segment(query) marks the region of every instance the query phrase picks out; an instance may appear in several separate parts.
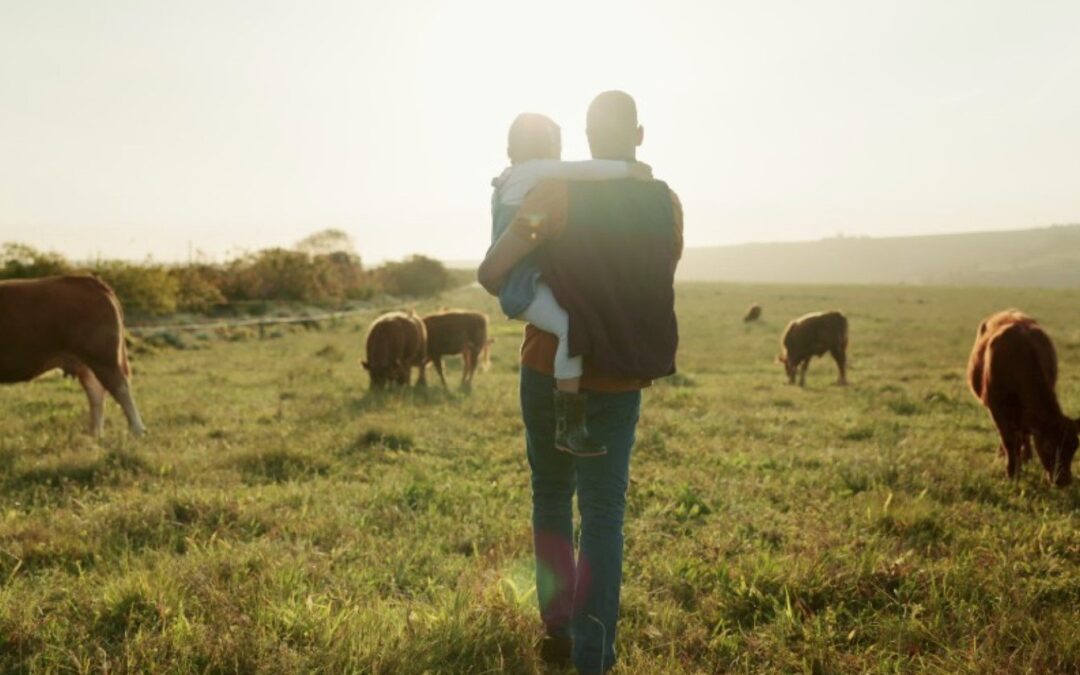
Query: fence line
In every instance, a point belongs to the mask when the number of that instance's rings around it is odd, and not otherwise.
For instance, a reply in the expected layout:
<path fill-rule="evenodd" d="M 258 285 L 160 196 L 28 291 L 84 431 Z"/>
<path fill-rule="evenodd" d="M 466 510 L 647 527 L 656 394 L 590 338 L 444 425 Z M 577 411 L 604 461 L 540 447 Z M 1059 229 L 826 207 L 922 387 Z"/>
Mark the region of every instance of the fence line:
<path fill-rule="evenodd" d="M 369 314 L 374 310 L 368 309 L 339 312 L 334 312 L 313 316 L 278 317 L 229 321 L 200 322 L 180 324 L 146 325 L 126 326 L 128 331 L 140 337 L 153 334 L 165 332 L 196 330 L 209 330 L 221 328 L 230 328 L 256 326 L 261 330 L 266 326 L 272 325 L 306 323 L 318 323 L 323 321 L 349 318 L 365 314 Z"/>

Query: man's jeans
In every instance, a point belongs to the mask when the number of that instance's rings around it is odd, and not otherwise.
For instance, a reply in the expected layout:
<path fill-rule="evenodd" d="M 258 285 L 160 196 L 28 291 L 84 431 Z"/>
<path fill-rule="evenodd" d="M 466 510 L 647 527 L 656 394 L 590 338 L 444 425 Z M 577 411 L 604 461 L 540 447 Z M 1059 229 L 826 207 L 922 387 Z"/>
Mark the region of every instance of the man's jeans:
<path fill-rule="evenodd" d="M 541 617 L 549 634 L 574 638 L 573 661 L 579 671 L 590 673 L 609 669 L 615 662 L 614 644 L 622 574 L 623 526 L 630 457 L 640 410 L 641 392 L 590 393 L 587 406 L 589 433 L 607 447 L 607 454 L 598 457 L 578 458 L 554 448 L 555 424 L 553 395 L 554 379 L 523 366 L 520 378 L 520 391 L 533 495 L 533 525 L 537 572 L 537 588 Z M 572 498 L 576 490 L 581 517 L 580 548 L 577 564 L 574 559 Z"/>

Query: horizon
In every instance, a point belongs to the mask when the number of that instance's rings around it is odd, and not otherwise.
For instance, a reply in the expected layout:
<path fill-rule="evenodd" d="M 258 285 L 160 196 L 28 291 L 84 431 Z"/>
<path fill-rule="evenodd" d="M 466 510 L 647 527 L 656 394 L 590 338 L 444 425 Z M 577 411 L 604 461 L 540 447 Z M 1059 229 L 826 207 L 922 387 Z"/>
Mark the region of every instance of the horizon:
<path fill-rule="evenodd" d="M 1067 84 L 1080 78 L 1080 52 L 1070 27 L 1080 24 L 1080 6 L 1060 2 L 1022 8 L 1005 2 L 917 3 L 885 8 L 840 1 L 811 7 L 790 3 L 714 6 L 691 2 L 669 5 L 559 2 L 538 14 L 521 5 L 488 1 L 460 8 L 422 0 L 390 6 L 329 1 L 303 12 L 283 3 L 226 2 L 157 7 L 121 0 L 101 6 L 72 6 L 53 0 L 12 5 L 0 13 L 0 110 L 8 122 L 0 130 L 0 238 L 82 259 L 108 258 L 181 262 L 200 254 L 214 261 L 273 246 L 289 247 L 313 231 L 337 227 L 352 235 L 361 258 L 370 265 L 416 253 L 448 261 L 479 259 L 488 246 L 490 179 L 505 167 L 505 131 L 517 112 L 547 112 L 563 127 L 564 159 L 584 158 L 584 109 L 599 90 L 622 87 L 636 98 L 646 133 L 640 156 L 680 194 L 686 213 L 689 248 L 863 237 L 878 238 L 1036 229 L 1080 221 L 1080 124 L 1080 90 Z"/>

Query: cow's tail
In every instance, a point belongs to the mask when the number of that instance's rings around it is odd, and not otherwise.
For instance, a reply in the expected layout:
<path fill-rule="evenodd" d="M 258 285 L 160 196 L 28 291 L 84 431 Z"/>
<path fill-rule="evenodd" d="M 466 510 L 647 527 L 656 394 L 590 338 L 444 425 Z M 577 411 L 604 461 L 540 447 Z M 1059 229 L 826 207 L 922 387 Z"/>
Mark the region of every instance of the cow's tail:
<path fill-rule="evenodd" d="M 127 337 L 123 307 L 118 296 L 108 283 L 95 274 L 91 274 L 87 277 L 106 296 L 116 313 L 119 342 L 117 353 L 118 364 L 124 376 L 129 379 L 131 378 L 131 371 L 126 343 Z"/>

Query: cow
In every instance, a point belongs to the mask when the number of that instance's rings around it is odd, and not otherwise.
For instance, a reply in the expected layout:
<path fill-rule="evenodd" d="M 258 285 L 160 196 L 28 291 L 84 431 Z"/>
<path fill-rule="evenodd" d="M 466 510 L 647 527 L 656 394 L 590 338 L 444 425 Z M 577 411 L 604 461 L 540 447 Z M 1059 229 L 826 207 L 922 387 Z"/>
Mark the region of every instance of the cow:
<path fill-rule="evenodd" d="M 752 322 L 758 320 L 762 315 L 762 307 L 758 304 L 754 303 L 749 306 L 743 318 L 743 322 Z"/>
<path fill-rule="evenodd" d="M 426 332 L 424 323 L 413 311 L 403 312 L 397 311 L 381 315 L 371 325 L 366 340 L 366 358 L 361 365 L 370 373 L 371 389 L 381 389 L 390 384 L 408 386 L 411 378 L 411 368 L 416 367 L 420 370 L 416 386 L 425 386 Z"/>
<path fill-rule="evenodd" d="M 133 398 L 130 383 L 131 373 L 124 336 L 123 312 L 119 299 L 104 281 L 92 275 L 68 275 L 0 282 L 0 383 L 27 382 L 53 369 L 61 369 L 65 375 L 78 379 L 87 396 L 90 413 L 90 433 L 99 438 L 103 430 L 105 393 L 110 394 L 122 407 L 133 435 L 142 436 L 146 430 Z"/>
<path fill-rule="evenodd" d="M 447 386 L 442 366 L 442 356 L 461 354 L 463 361 L 463 368 L 461 386 L 465 388 L 471 386 L 473 375 L 481 359 L 487 359 L 491 342 L 488 337 L 488 319 L 486 315 L 478 312 L 463 310 L 445 310 L 423 317 L 428 337 L 427 361 L 432 362 L 445 388 Z"/>
<path fill-rule="evenodd" d="M 794 385 L 797 371 L 799 376 L 798 385 L 804 387 L 807 368 L 812 357 L 830 353 L 836 362 L 839 372 L 838 385 L 846 385 L 846 351 L 848 343 L 848 320 L 838 309 L 826 312 L 810 313 L 792 321 L 786 327 L 781 339 L 782 351 L 776 360 L 784 365 L 789 382 Z"/>
<path fill-rule="evenodd" d="M 1071 462 L 1080 444 L 1080 421 L 1068 418 L 1062 412 L 1055 392 L 1058 366 L 1053 342 L 1035 319 L 1016 310 L 1006 310 L 992 315 L 980 323 L 969 359 L 967 373 L 969 386 L 975 397 L 988 409 L 1001 437 L 1000 453 L 1006 455 L 1008 476 L 1015 479 L 1023 462 L 1031 457 L 1031 438 L 1050 482 L 1060 487 L 1071 483 Z"/>

